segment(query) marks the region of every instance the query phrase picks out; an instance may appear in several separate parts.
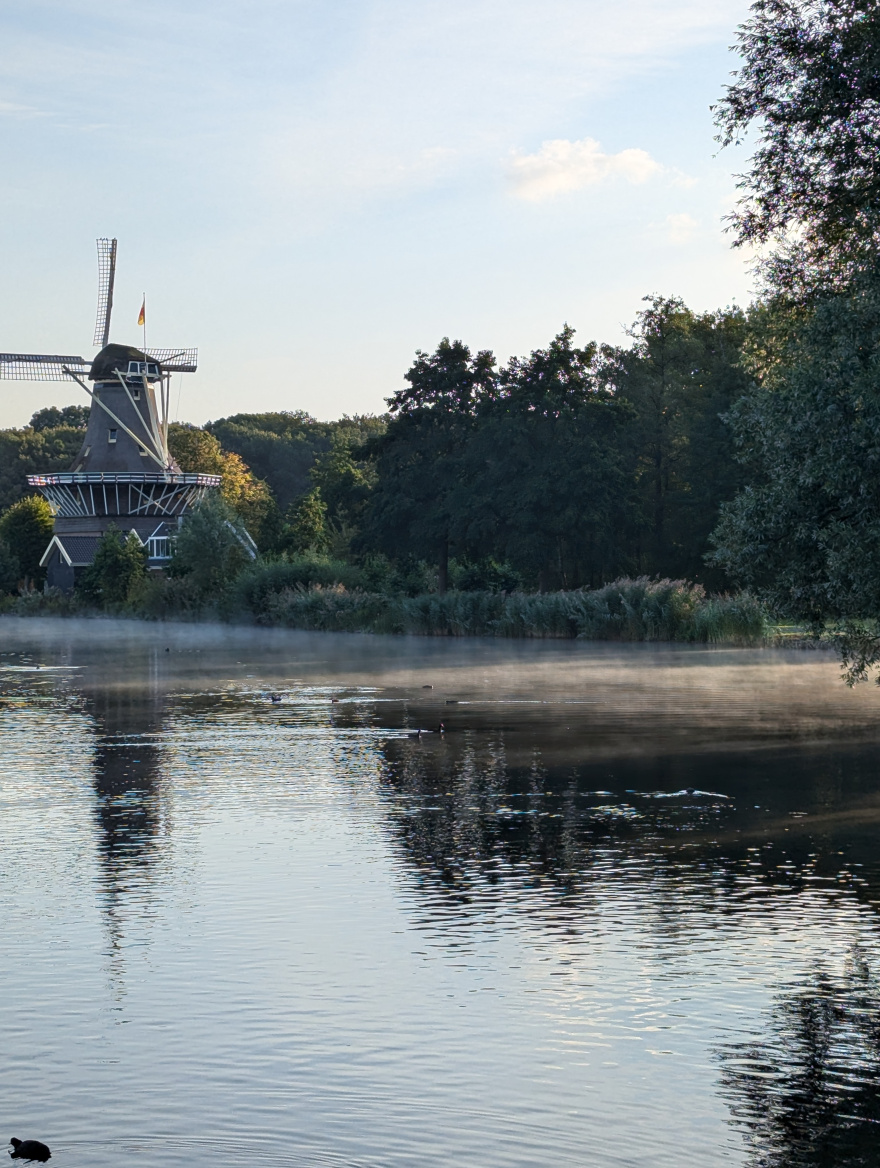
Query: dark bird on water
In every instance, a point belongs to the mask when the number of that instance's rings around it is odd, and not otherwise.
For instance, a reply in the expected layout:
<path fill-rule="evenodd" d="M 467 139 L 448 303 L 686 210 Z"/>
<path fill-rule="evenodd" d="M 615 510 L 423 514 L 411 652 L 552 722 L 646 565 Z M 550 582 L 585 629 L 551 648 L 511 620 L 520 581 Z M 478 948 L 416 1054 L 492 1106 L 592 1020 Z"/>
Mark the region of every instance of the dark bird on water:
<path fill-rule="evenodd" d="M 47 1162 L 51 1157 L 50 1149 L 44 1143 L 34 1140 L 21 1140 L 14 1137 L 9 1141 L 13 1149 L 10 1153 L 11 1158 L 17 1158 L 30 1161 Z"/>
<path fill-rule="evenodd" d="M 281 695 L 274 693 L 270 695 L 270 699 L 272 703 L 281 703 L 282 699 Z"/>

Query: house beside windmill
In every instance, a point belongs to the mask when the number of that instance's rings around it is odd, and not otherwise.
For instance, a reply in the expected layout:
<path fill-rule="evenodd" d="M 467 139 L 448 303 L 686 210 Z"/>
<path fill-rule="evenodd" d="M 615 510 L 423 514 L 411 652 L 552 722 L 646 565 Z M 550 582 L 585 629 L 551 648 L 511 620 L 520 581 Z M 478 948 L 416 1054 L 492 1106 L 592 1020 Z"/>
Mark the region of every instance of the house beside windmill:
<path fill-rule="evenodd" d="M 91 364 L 81 357 L 0 353 L 0 379 L 76 381 L 91 397 L 91 407 L 82 446 L 70 471 L 27 476 L 29 484 L 46 496 L 54 516 L 53 537 L 42 558 L 49 586 L 70 591 L 78 574 L 92 562 L 102 535 L 113 525 L 124 535 L 133 532 L 147 549 L 149 568 L 160 571 L 171 557 L 171 542 L 184 513 L 207 492 L 220 486 L 220 476 L 182 472 L 170 454 L 167 441 L 171 374 L 196 371 L 197 350 L 137 348 L 108 343 L 115 271 L 116 240 L 98 240 L 99 268 L 99 306 L 94 342 L 103 346 Z"/>

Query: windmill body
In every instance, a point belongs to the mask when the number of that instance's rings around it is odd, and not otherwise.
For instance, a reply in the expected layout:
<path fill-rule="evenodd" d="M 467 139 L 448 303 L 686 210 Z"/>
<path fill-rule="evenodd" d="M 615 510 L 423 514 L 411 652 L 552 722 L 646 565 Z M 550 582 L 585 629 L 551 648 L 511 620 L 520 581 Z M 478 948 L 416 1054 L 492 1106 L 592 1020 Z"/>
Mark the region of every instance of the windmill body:
<path fill-rule="evenodd" d="M 43 556 L 48 585 L 70 591 L 78 574 L 92 562 L 102 535 L 113 525 L 125 534 L 133 532 L 147 549 L 150 569 L 161 570 L 170 558 L 172 538 L 184 514 L 208 490 L 219 487 L 220 476 L 184 473 L 169 454 L 167 439 L 171 373 L 196 371 L 196 350 L 144 349 L 108 343 L 115 271 L 116 240 L 99 240 L 99 307 L 94 343 L 104 345 L 91 363 L 77 356 L 0 353 L 0 379 L 73 380 L 89 395 L 92 403 L 81 449 L 69 471 L 28 476 L 28 483 L 46 497 L 54 513 L 54 535 Z"/>

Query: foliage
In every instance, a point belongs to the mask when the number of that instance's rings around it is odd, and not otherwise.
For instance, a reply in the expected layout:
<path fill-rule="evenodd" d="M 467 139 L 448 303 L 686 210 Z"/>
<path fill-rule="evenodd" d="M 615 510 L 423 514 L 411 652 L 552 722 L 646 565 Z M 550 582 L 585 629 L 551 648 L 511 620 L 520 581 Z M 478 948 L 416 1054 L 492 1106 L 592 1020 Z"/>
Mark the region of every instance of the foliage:
<path fill-rule="evenodd" d="M 0 594 L 7 594 L 16 592 L 21 575 L 20 564 L 18 558 L 12 551 L 5 539 L 0 538 Z"/>
<path fill-rule="evenodd" d="M 757 589 L 775 611 L 820 629 L 827 620 L 858 621 L 880 614 L 880 346 L 880 269 L 870 279 L 864 278 L 848 292 L 821 299 L 806 322 L 784 341 L 777 359 L 760 382 L 731 409 L 731 423 L 751 480 L 734 501 L 725 506 L 714 537 L 715 559 L 737 579 Z"/>
<path fill-rule="evenodd" d="M 258 618 L 262 623 L 329 631 L 405 633 L 451 636 L 480 635 L 515 637 L 580 637 L 599 640 L 672 640 L 708 643 L 758 644 L 765 635 L 765 619 L 762 607 L 748 596 L 707 598 L 702 589 L 680 581 L 641 580 L 621 580 L 596 591 L 580 590 L 542 594 L 469 592 L 432 593 L 411 597 L 346 590 L 342 585 L 288 588 L 266 593 Z"/>
<path fill-rule="evenodd" d="M 220 491 L 226 504 L 243 522 L 261 549 L 271 547 L 277 539 L 280 522 L 277 506 L 267 485 L 250 472 L 249 468 L 238 454 L 223 450 L 218 439 L 212 433 L 190 425 L 176 423 L 169 426 L 169 450 L 184 472 L 220 475 L 222 479 Z"/>
<path fill-rule="evenodd" d="M 327 478 L 314 478 L 315 467 L 331 450 L 352 450 L 383 429 L 385 420 L 368 416 L 344 417 L 336 422 L 319 422 L 303 411 L 285 411 L 256 414 L 239 414 L 209 423 L 206 429 L 219 439 L 225 449 L 239 454 L 255 473 L 269 485 L 282 512 L 315 485 L 319 486 L 330 509 L 331 521 L 336 522 L 337 500 L 328 488 Z"/>
<path fill-rule="evenodd" d="M 45 569 L 40 567 L 40 561 L 52 538 L 54 520 L 48 503 L 42 496 L 30 495 L 20 500 L 7 509 L 0 518 L 0 538 L 7 546 L 11 555 L 17 562 L 20 573 L 33 582 L 41 582 L 45 575 Z"/>
<path fill-rule="evenodd" d="M 188 586 L 200 601 L 219 601 L 230 584 L 251 561 L 246 535 L 243 531 L 240 519 L 219 493 L 208 493 L 199 504 L 186 515 L 174 543 L 169 573 L 173 577 L 188 577 Z"/>
<path fill-rule="evenodd" d="M 53 406 L 44 408 L 34 413 L 28 425 L 35 431 L 40 432 L 62 428 L 86 430 L 91 407 L 83 405 L 70 405 L 61 408 Z"/>
<path fill-rule="evenodd" d="M 389 398 L 390 419 L 385 432 L 372 438 L 366 449 L 376 466 L 376 482 L 365 511 L 361 546 L 397 557 L 412 555 L 438 564 L 438 587 L 441 592 L 447 588 L 450 547 L 466 543 L 465 473 L 462 462 L 478 399 L 495 384 L 494 356 L 486 350 L 473 355 L 465 344 L 444 338 L 433 355 L 420 352 L 405 378 L 410 387 Z"/>
<path fill-rule="evenodd" d="M 20 430 L 12 429 L 0 430 L 0 512 L 19 500 L 30 491 L 26 478 L 29 474 L 38 474 L 69 470 L 82 445 L 83 431 L 69 427 L 62 427 L 37 431 L 29 427 Z"/>
<path fill-rule="evenodd" d="M 500 562 L 490 556 L 477 561 L 471 561 L 466 558 L 459 561 L 453 561 L 450 565 L 450 577 L 452 585 L 456 590 L 467 591 L 512 592 L 522 587 L 522 577 L 507 563 Z"/>
<path fill-rule="evenodd" d="M 314 488 L 290 507 L 281 536 L 281 548 L 295 554 L 326 552 L 329 544 L 329 533 L 327 525 L 327 508 L 318 489 Z"/>
<path fill-rule="evenodd" d="M 876 252 L 880 231 L 880 14 L 874 0 L 756 0 L 739 32 L 737 47 L 743 62 L 715 111 L 718 139 L 724 146 L 740 141 L 752 129 L 758 138 L 748 173 L 738 181 L 744 195 L 731 219 L 738 244 L 776 244 L 768 271 L 772 285 L 790 291 L 811 293 L 819 283 L 831 288 L 867 254 L 870 259 Z"/>
<path fill-rule="evenodd" d="M 634 523 L 634 494 L 626 473 L 624 433 L 632 421 L 632 410 L 597 376 L 595 344 L 578 349 L 573 343 L 574 330 L 566 325 L 546 349 L 535 350 L 526 358 L 513 358 L 479 399 L 456 499 L 463 551 L 504 560 L 528 582 L 544 590 L 598 582 L 614 572 L 620 561 L 622 536 Z"/>
<path fill-rule="evenodd" d="M 234 589 L 234 607 L 258 616 L 266 612 L 271 604 L 271 598 L 280 593 L 293 589 L 300 590 L 316 587 L 328 587 L 338 585 L 348 589 L 360 588 L 364 582 L 362 574 L 356 566 L 318 554 L 303 554 L 285 560 L 253 563 L 236 578 Z"/>
<path fill-rule="evenodd" d="M 338 529 L 358 526 L 362 523 L 364 509 L 377 480 L 375 464 L 366 457 L 365 444 L 370 437 L 377 438 L 386 431 L 385 419 L 371 418 L 343 418 L 332 432 L 328 449 L 318 455 L 310 473 L 311 481 L 327 505 L 330 524 Z"/>
<path fill-rule="evenodd" d="M 636 483 L 638 519 L 630 528 L 632 540 L 629 558 L 637 570 L 664 575 L 708 576 L 701 566 L 709 535 L 717 519 L 720 504 L 731 498 L 744 479 L 743 469 L 736 461 L 732 436 L 722 417 L 749 386 L 748 376 L 739 359 L 751 333 L 741 310 L 693 314 L 680 299 L 654 296 L 629 332 L 635 344 L 628 350 L 605 351 L 603 375 L 615 383 L 618 394 L 633 406 L 636 417 L 625 438 L 629 446 L 628 465 Z M 725 583 L 719 573 L 707 580 L 718 587 Z"/>
<path fill-rule="evenodd" d="M 86 568 L 77 584 L 77 588 L 84 599 L 105 608 L 115 608 L 128 603 L 136 587 L 147 575 L 147 551 L 135 534 L 130 532 L 126 537 L 115 527 L 109 527 L 100 540 L 92 563 Z"/>

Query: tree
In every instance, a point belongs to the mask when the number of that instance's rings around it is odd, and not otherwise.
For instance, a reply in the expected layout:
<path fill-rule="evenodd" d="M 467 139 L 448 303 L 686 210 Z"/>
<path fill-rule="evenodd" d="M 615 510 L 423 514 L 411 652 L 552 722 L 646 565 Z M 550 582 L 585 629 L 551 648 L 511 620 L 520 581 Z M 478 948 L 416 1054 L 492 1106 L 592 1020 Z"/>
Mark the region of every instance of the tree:
<path fill-rule="evenodd" d="M 40 567 L 40 561 L 52 538 L 54 521 L 50 506 L 42 496 L 32 495 L 24 498 L 7 509 L 0 518 L 0 537 L 17 561 L 22 575 L 34 582 L 42 582 L 46 570 Z"/>
<path fill-rule="evenodd" d="M 271 546 L 277 537 L 280 521 L 278 509 L 267 484 L 254 476 L 239 455 L 222 449 L 220 442 L 213 434 L 194 426 L 177 423 L 169 426 L 169 447 L 173 457 L 185 472 L 221 475 L 221 489 L 222 498 L 245 525 L 261 548 Z"/>
<path fill-rule="evenodd" d="M 242 528 L 240 519 L 219 494 L 213 492 L 206 495 L 199 505 L 186 515 L 174 543 L 173 554 L 169 571 L 171 575 L 189 577 L 196 591 L 204 598 L 217 599 L 235 577 L 252 559 L 246 532 Z"/>
<path fill-rule="evenodd" d="M 21 578 L 21 573 L 18 559 L 12 552 L 6 540 L 0 539 L 0 593 L 7 594 L 15 592 Z"/>
<path fill-rule="evenodd" d="M 625 569 L 665 576 L 705 579 L 708 572 L 703 560 L 709 534 L 716 523 L 721 502 L 730 499 L 743 481 L 743 470 L 736 460 L 731 431 L 722 419 L 734 401 L 746 391 L 750 380 L 740 361 L 748 333 L 748 320 L 740 310 L 695 314 L 679 299 L 653 296 L 629 332 L 634 342 L 629 350 L 606 351 L 604 359 L 612 365 L 604 375 L 614 381 L 617 393 L 635 408 L 635 425 L 631 428 L 630 465 L 637 484 L 641 513 L 638 525 L 633 528 L 635 561 Z"/>
<path fill-rule="evenodd" d="M 619 540 L 631 523 L 632 491 L 627 479 L 621 443 L 622 431 L 631 420 L 632 410 L 603 385 L 595 372 L 596 344 L 578 348 L 573 344 L 574 330 L 566 325 L 546 349 L 535 350 L 528 358 L 513 358 L 479 399 L 469 442 L 461 457 L 463 468 L 458 491 L 452 494 L 461 544 L 478 559 L 491 553 L 543 588 L 572 587 L 584 582 L 599 583 L 620 558 Z"/>
<path fill-rule="evenodd" d="M 29 424 L 34 431 L 39 432 L 61 428 L 70 428 L 84 431 L 87 427 L 91 407 L 80 405 L 70 405 L 65 407 L 46 407 L 36 412 L 32 417 Z"/>
<path fill-rule="evenodd" d="M 867 256 L 870 263 L 880 237 L 880 10 L 874 0 L 755 0 L 750 17 L 739 29 L 737 47 L 744 62 L 714 110 L 722 146 L 740 142 L 753 129 L 758 142 L 747 173 L 738 180 L 744 195 L 730 220 L 739 244 L 772 244 L 776 248 L 766 269 L 771 287 L 807 295 L 820 285 L 831 289 Z"/>
<path fill-rule="evenodd" d="M 87 599 L 104 607 L 114 608 L 124 604 L 130 599 L 134 587 L 147 576 L 147 550 L 133 532 L 125 536 L 113 525 L 104 534 L 100 540 L 92 563 L 86 568 L 77 584 L 79 590 Z"/>
<path fill-rule="evenodd" d="M 444 338 L 433 355 L 417 352 L 415 362 L 405 376 L 410 386 L 388 399 L 390 418 L 385 432 L 371 439 L 366 448 L 375 461 L 376 482 L 365 511 L 361 546 L 376 548 L 396 557 L 415 556 L 437 564 L 439 591 L 446 591 L 450 551 L 462 542 L 460 497 L 462 492 L 462 455 L 471 432 L 477 401 L 495 384 L 495 357 L 487 350 L 473 355 L 465 344 Z"/>
<path fill-rule="evenodd" d="M 726 506 L 714 535 L 715 559 L 739 581 L 757 590 L 778 613 L 821 629 L 827 621 L 844 621 L 856 635 L 860 623 L 880 615 L 880 272 L 861 278 L 844 293 L 824 297 L 798 326 L 775 331 L 776 359 L 762 363 L 760 382 L 733 406 L 730 416 L 740 455 L 750 474 L 750 484 Z"/>
<path fill-rule="evenodd" d="M 82 430 L 66 427 L 36 431 L 29 427 L 24 429 L 0 430 L 0 510 L 7 508 L 30 491 L 25 477 L 30 474 L 69 470 L 82 445 L 83 437 Z"/>
<path fill-rule="evenodd" d="M 313 552 L 323 553 L 328 549 L 329 535 L 326 522 L 327 508 L 318 489 L 314 488 L 289 508 L 288 519 L 283 531 L 282 539 L 284 549 L 298 553 Z"/>
<path fill-rule="evenodd" d="M 370 438 L 377 438 L 385 432 L 387 423 L 385 418 L 363 417 L 349 418 L 343 417 L 332 432 L 329 449 L 318 455 L 310 473 L 310 480 L 318 490 L 327 506 L 329 521 L 338 528 L 359 525 L 371 491 L 376 483 L 375 465 L 368 459 L 366 444 Z"/>

